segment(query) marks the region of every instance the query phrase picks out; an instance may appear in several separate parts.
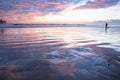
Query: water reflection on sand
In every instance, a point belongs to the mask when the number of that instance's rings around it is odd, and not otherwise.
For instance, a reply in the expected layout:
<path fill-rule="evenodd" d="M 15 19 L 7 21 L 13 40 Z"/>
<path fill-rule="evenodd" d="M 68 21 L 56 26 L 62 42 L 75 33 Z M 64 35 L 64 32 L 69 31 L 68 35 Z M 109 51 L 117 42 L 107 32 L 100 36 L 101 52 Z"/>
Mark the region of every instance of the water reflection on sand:
<path fill-rule="evenodd" d="M 118 52 L 113 49 L 106 48 L 102 47 L 98 47 L 96 46 L 103 45 L 111 45 L 111 43 L 101 43 L 95 38 L 91 38 L 91 28 L 59 28 L 55 27 L 57 28 L 6 28 L 2 29 L 2 33 L 0 33 L 0 80 L 119 80 L 120 68 L 119 70 L 120 64 L 119 60 L 120 58 L 119 52 Z M 105 36 L 100 36 L 101 38 Z"/>

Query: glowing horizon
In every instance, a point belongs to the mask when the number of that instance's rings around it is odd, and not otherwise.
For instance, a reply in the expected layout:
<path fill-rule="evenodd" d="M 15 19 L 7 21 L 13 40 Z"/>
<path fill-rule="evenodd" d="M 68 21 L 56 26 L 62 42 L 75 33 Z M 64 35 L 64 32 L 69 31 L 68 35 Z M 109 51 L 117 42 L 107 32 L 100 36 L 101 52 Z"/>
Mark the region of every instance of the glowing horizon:
<path fill-rule="evenodd" d="M 119 0 L 113 0 L 115 1 L 109 0 L 35 0 L 37 1 L 31 0 L 20 0 L 22 1 L 16 0 L 17 1 L 11 0 L 1 0 L 0 7 L 0 18 L 5 20 L 9 23 L 80 23 L 96 21 L 101 20 L 119 19 L 120 19 L 120 5 Z"/>

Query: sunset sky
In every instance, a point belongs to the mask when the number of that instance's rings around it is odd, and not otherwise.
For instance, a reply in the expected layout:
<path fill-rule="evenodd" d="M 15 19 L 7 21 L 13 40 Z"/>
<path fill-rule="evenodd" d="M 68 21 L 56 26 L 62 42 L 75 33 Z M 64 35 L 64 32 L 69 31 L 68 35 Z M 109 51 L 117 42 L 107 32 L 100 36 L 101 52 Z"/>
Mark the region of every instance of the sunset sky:
<path fill-rule="evenodd" d="M 103 20 L 120 19 L 120 0 L 0 0 L 0 18 L 5 20 L 9 23 L 78 23 L 89 22 Z"/>

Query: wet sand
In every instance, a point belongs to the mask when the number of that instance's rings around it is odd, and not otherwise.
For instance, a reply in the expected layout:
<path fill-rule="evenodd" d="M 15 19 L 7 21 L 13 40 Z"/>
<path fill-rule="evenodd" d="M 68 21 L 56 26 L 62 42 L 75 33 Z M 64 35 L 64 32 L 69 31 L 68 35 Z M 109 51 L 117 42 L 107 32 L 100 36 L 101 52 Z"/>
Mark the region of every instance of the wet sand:
<path fill-rule="evenodd" d="M 120 52 L 116 51 L 114 48 L 98 47 L 101 45 L 111 45 L 111 43 L 97 43 L 97 40 L 93 39 L 93 41 L 85 36 L 79 35 L 76 33 L 79 32 L 78 27 L 75 32 L 76 35 L 73 33 L 69 33 L 72 37 L 71 39 L 70 36 L 64 36 L 66 30 L 67 31 L 69 30 L 67 29 L 63 31 L 54 31 L 51 29 L 44 29 L 40 30 L 36 29 L 29 29 L 25 28 L 27 29 L 4 29 L 3 33 L 0 34 L 0 80 L 119 80 L 120 78 L 119 73 L 120 75 Z M 15 31 L 12 34 L 11 31 Z M 73 37 L 75 40 L 72 40 Z"/>

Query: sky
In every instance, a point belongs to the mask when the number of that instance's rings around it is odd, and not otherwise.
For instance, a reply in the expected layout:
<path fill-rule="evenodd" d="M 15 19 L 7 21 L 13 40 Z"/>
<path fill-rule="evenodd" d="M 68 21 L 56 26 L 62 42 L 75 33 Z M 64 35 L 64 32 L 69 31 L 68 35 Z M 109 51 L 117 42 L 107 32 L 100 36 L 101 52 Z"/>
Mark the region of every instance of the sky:
<path fill-rule="evenodd" d="M 104 20 L 112 20 L 110 19 L 119 20 L 120 18 L 120 0 L 0 0 L 0 18 L 5 20 L 9 23 L 61 23 L 70 23 L 75 24 L 95 21 Z"/>

